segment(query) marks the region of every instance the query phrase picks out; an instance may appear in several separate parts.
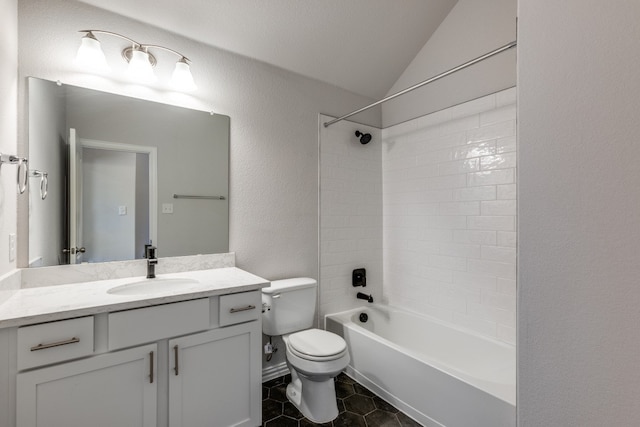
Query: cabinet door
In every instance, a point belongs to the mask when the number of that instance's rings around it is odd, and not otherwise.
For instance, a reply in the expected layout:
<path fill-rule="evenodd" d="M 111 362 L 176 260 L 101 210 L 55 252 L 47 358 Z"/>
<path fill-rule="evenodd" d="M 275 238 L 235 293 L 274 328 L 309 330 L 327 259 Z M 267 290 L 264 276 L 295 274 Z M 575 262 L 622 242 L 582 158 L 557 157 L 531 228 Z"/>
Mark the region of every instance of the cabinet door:
<path fill-rule="evenodd" d="M 23 373 L 17 374 L 17 427 L 112 427 L 116 426 L 129 427 L 156 427 L 157 389 L 157 346 L 153 344 L 98 356 Z"/>
<path fill-rule="evenodd" d="M 169 373 L 169 411 L 170 427 L 203 427 L 248 426 L 253 427 L 261 425 L 261 377 L 260 340 L 261 326 L 259 320 L 187 336 L 169 341 L 170 358 Z"/>

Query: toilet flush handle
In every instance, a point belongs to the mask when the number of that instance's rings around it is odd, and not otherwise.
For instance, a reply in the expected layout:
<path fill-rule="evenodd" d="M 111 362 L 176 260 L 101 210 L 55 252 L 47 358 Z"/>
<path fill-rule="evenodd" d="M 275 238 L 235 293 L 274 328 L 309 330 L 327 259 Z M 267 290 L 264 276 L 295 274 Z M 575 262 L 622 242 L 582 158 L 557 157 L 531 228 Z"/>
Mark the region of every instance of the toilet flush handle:
<path fill-rule="evenodd" d="M 264 313 L 271 310 L 271 305 L 268 304 L 264 302 L 262 304 L 262 313 Z M 271 299 L 276 299 L 281 297 L 281 294 L 277 293 L 279 294 L 276 294 L 272 295 Z"/>

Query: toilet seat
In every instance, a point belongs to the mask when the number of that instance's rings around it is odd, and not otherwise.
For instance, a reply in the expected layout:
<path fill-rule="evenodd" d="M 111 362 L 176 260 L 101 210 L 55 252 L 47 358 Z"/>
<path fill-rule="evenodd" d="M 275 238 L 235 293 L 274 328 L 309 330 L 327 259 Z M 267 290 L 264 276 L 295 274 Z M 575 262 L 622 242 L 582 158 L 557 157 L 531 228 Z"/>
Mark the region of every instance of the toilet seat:
<path fill-rule="evenodd" d="M 313 381 L 321 381 L 335 376 L 341 372 L 348 364 L 350 360 L 349 352 L 346 350 L 335 358 L 334 357 L 324 358 L 319 358 L 319 360 L 310 360 L 310 356 L 300 357 L 292 351 L 291 346 L 286 346 L 286 360 L 289 368 L 298 372 L 298 373 L 307 377 Z"/>
<path fill-rule="evenodd" d="M 335 360 L 341 358 L 347 351 L 347 345 L 343 338 L 333 333 L 318 329 L 310 329 L 291 334 L 286 341 L 289 351 L 296 356 L 306 360 L 319 362 Z"/>

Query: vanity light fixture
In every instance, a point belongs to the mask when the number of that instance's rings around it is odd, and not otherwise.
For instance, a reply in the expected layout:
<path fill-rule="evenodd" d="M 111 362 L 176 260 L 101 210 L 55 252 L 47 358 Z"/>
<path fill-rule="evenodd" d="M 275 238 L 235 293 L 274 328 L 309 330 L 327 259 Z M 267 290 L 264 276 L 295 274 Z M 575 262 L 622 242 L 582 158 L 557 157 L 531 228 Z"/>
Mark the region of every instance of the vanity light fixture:
<path fill-rule="evenodd" d="M 153 66 L 151 61 L 152 55 L 142 48 L 138 47 L 134 47 L 132 48 L 128 48 L 123 51 L 123 56 L 128 62 L 127 73 L 136 81 L 143 83 L 151 83 L 156 82 L 157 78 L 153 70 Z"/>
<path fill-rule="evenodd" d="M 81 45 L 78 50 L 76 58 L 76 63 L 83 68 L 98 72 L 108 72 L 110 69 L 103 51 L 102 51 L 100 42 L 95 37 L 92 32 L 88 32 L 81 40 Z"/>
<path fill-rule="evenodd" d="M 178 89 L 182 88 L 181 90 L 189 91 L 197 89 L 192 75 L 190 71 L 190 67 L 185 57 L 182 57 L 176 64 L 175 68 L 172 75 L 172 84 Z"/>
<path fill-rule="evenodd" d="M 170 84 L 175 88 L 182 91 L 190 91 L 197 88 L 190 70 L 190 61 L 187 57 L 172 49 L 157 45 L 142 44 L 120 34 L 102 30 L 81 30 L 80 32 L 85 34 L 81 40 L 81 45 L 77 52 L 76 63 L 84 68 L 100 72 L 105 72 L 109 70 L 104 53 L 101 48 L 100 42 L 94 34 L 104 34 L 114 36 L 128 41 L 132 45 L 122 50 L 122 58 L 128 62 L 127 73 L 136 81 L 143 83 L 152 83 L 157 80 L 153 68 L 157 62 L 155 56 L 148 49 L 163 50 L 174 54 L 181 58 L 177 61 Z"/>

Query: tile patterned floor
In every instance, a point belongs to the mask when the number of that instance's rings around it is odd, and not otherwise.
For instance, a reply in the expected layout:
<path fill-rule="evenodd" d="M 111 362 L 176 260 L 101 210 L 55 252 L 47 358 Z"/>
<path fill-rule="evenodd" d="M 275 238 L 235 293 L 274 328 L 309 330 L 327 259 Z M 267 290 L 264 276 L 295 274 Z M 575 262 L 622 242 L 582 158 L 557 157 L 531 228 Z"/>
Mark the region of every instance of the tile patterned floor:
<path fill-rule="evenodd" d="M 290 374 L 264 383 L 262 391 L 263 398 L 262 405 L 263 427 L 303 427 L 310 426 L 333 427 L 353 426 L 358 427 L 421 427 L 421 425 L 343 373 L 336 378 L 336 392 L 339 414 L 337 418 L 330 423 L 320 424 L 313 423 L 307 419 L 286 399 L 286 386 L 290 379 Z"/>

